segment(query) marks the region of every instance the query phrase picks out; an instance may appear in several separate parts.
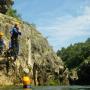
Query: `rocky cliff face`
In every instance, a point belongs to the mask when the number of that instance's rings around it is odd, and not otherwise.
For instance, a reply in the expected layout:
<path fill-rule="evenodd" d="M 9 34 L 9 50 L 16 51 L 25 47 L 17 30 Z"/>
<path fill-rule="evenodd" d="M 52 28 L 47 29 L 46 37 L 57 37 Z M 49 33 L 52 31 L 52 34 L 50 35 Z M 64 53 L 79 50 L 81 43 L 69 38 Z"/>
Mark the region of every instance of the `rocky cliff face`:
<path fill-rule="evenodd" d="M 64 65 L 62 61 L 59 57 L 57 57 L 53 50 L 49 45 L 46 39 L 33 27 L 29 24 L 27 24 L 21 21 L 19 21 L 14 18 L 0 14 L 0 31 L 4 32 L 4 38 L 6 42 L 7 48 L 8 50 L 8 46 L 10 39 L 10 33 L 9 33 L 11 28 L 12 28 L 15 23 L 15 22 L 19 22 L 20 30 L 22 33 L 23 34 L 19 37 L 20 47 L 20 52 L 18 57 L 16 61 L 10 60 L 9 64 L 8 73 L 7 75 L 7 65 L 6 63 L 7 59 L 4 54 L 0 56 L 0 84 L 4 84 L 5 85 L 9 84 L 9 85 L 17 83 L 20 83 L 24 72 L 23 71 L 24 68 L 28 68 L 30 72 L 30 74 L 34 82 L 34 84 L 39 85 L 44 85 L 53 84 L 54 81 L 59 83 L 60 84 L 68 84 L 68 80 L 67 79 L 68 75 L 67 72 L 68 70 L 64 68 Z"/>

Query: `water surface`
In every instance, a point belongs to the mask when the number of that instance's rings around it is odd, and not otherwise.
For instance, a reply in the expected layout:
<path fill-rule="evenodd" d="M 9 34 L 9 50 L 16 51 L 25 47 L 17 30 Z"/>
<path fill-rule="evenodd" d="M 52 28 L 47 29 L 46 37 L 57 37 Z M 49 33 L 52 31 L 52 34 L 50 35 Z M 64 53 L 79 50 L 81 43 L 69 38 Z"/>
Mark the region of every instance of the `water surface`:
<path fill-rule="evenodd" d="M 13 86 L 11 87 L 3 87 L 5 88 L 0 87 L 0 90 L 90 90 L 90 86 L 44 86 L 32 87 L 32 89 L 24 89 L 21 87 L 17 87 Z"/>

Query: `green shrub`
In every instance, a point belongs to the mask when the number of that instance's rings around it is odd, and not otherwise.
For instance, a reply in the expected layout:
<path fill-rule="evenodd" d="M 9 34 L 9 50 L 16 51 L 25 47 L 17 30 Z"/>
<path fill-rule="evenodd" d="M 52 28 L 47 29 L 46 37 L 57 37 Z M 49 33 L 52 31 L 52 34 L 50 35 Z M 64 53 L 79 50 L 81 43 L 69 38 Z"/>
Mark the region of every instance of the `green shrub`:
<path fill-rule="evenodd" d="M 48 83 L 48 85 L 55 86 L 59 85 L 59 82 L 56 80 L 49 80 Z"/>

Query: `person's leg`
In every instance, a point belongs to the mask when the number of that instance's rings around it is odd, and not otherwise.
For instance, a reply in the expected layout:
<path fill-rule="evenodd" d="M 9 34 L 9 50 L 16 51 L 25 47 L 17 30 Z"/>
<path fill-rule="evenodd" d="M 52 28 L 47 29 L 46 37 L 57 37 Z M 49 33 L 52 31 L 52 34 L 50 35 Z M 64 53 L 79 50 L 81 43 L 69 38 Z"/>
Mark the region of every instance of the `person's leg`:
<path fill-rule="evenodd" d="M 19 51 L 19 46 L 18 39 L 15 43 L 15 47 L 16 55 L 18 55 Z"/>
<path fill-rule="evenodd" d="M 19 42 L 17 40 L 17 56 L 19 53 Z"/>
<path fill-rule="evenodd" d="M 3 47 L 0 47 L 0 55 L 1 55 L 3 51 Z"/>
<path fill-rule="evenodd" d="M 14 48 L 14 41 L 15 43 L 14 39 L 11 39 L 11 48 Z"/>
<path fill-rule="evenodd" d="M 11 39 L 11 49 L 10 47 L 11 51 L 11 56 L 14 56 L 15 54 L 15 49 L 14 51 L 15 47 L 15 40 L 13 39 Z"/>

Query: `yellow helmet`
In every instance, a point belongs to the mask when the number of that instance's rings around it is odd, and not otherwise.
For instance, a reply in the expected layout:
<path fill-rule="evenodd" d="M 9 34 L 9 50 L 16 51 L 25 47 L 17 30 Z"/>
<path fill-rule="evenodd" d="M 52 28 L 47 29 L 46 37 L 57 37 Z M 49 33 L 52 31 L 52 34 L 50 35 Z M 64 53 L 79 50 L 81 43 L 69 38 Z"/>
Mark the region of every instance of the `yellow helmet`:
<path fill-rule="evenodd" d="M 14 24 L 18 26 L 21 24 L 17 21 L 15 21 Z"/>
<path fill-rule="evenodd" d="M 4 35 L 3 32 L 0 32 L 0 36 L 3 36 Z"/>

